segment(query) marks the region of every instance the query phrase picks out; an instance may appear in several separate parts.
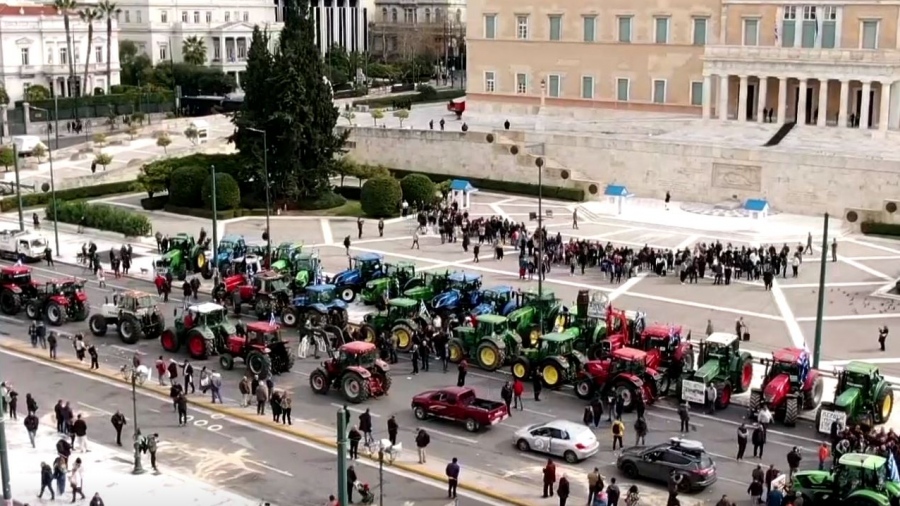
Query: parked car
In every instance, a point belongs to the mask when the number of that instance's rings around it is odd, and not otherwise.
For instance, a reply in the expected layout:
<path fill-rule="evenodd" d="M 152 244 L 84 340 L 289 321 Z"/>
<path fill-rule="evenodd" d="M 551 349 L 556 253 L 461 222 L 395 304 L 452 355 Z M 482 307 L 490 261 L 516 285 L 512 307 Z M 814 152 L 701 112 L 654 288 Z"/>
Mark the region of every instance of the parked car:
<path fill-rule="evenodd" d="M 466 387 L 449 387 L 444 389 L 426 391 L 413 397 L 412 402 L 412 407 L 415 417 L 419 420 L 425 420 L 429 418 L 438 418 L 464 424 L 467 431 L 475 432 L 481 429 L 501 422 L 510 416 L 504 403 L 478 398 L 474 390 Z"/>
<path fill-rule="evenodd" d="M 715 465 L 701 442 L 673 437 L 668 442 L 652 446 L 637 446 L 623 450 L 617 461 L 617 467 L 630 479 L 643 478 L 666 483 L 673 471 L 684 477 L 680 486 L 682 491 L 701 490 L 715 483 L 717 479 Z"/>
<path fill-rule="evenodd" d="M 555 420 L 547 423 L 531 425 L 518 430 L 514 435 L 513 444 L 521 451 L 532 451 L 562 457 L 569 463 L 575 463 L 586 459 L 596 454 L 599 450 L 599 443 L 591 429 L 583 424 L 562 420 Z"/>

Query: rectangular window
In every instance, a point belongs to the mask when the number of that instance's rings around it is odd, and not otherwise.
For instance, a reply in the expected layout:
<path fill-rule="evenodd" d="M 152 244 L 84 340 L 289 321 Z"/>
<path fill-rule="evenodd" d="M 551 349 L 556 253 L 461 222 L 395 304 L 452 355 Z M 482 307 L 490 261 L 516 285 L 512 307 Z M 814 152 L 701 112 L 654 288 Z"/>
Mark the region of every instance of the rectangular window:
<path fill-rule="evenodd" d="M 822 21 L 821 46 L 823 48 L 835 48 L 836 40 L 836 28 L 837 8 L 834 6 L 826 6 L 822 8 L 823 23 Z"/>
<path fill-rule="evenodd" d="M 67 65 L 68 63 L 68 55 L 67 48 L 60 48 L 59 51 L 59 60 L 61 65 Z"/>
<path fill-rule="evenodd" d="M 618 42 L 625 43 L 631 43 L 631 29 L 632 17 L 628 16 L 619 16 L 618 19 Z"/>
<path fill-rule="evenodd" d="M 29 50 L 29 48 L 21 48 L 21 52 L 20 50 L 21 55 L 22 65 L 26 65 L 24 66 L 30 65 Z"/>
<path fill-rule="evenodd" d="M 136 23 L 142 23 L 142 12 L 143 11 L 137 10 L 135 14 Z"/>
<path fill-rule="evenodd" d="M 101 46 L 96 46 L 95 49 L 95 63 L 103 63 L 103 47 Z"/>
<path fill-rule="evenodd" d="M 183 23 L 188 23 L 189 17 L 189 15 L 187 11 L 182 11 L 182 15 L 181 18 Z"/>
<path fill-rule="evenodd" d="M 164 44 L 163 44 L 159 46 L 159 59 L 163 61 L 168 60 L 169 56 L 168 55 L 168 46 Z"/>
<path fill-rule="evenodd" d="M 806 48 L 814 48 L 816 44 L 816 39 L 818 35 L 818 31 L 817 8 L 814 6 L 803 6 L 803 17 L 801 39 L 801 47 Z"/>
<path fill-rule="evenodd" d="M 561 16 L 557 15 L 550 15 L 549 18 L 549 40 L 553 41 L 557 41 L 561 40 L 562 20 Z"/>
<path fill-rule="evenodd" d="M 487 39 L 495 39 L 496 35 L 496 14 L 484 15 L 484 37 Z"/>
<path fill-rule="evenodd" d="M 879 21 L 875 20 L 869 20 L 867 21 L 862 21 L 861 38 L 861 48 L 866 49 L 878 49 L 878 41 Z"/>
<path fill-rule="evenodd" d="M 703 82 L 691 82 L 691 105 L 697 106 L 701 106 L 703 102 Z"/>
<path fill-rule="evenodd" d="M 594 80 L 592 76 L 582 76 L 582 84 L 581 97 L 584 99 L 594 99 Z"/>
<path fill-rule="evenodd" d="M 517 15 L 516 18 L 516 39 L 528 39 L 529 25 L 529 17 L 526 15 Z"/>
<path fill-rule="evenodd" d="M 227 22 L 225 23 L 230 22 L 230 11 L 225 11 L 224 14 L 224 21 Z"/>
<path fill-rule="evenodd" d="M 743 46 L 759 46 L 759 26 L 760 20 L 755 18 L 745 18 L 743 21 Z"/>
<path fill-rule="evenodd" d="M 584 16 L 583 19 L 583 42 L 595 42 L 596 36 L 596 16 Z"/>
<path fill-rule="evenodd" d="M 193 14 L 193 21 L 195 24 L 199 24 L 200 22 L 200 12 L 198 11 L 194 11 Z"/>
<path fill-rule="evenodd" d="M 249 11 L 244 11 L 242 14 L 242 20 L 245 22 L 249 22 Z"/>
<path fill-rule="evenodd" d="M 517 73 L 516 76 L 516 94 L 527 94 L 527 75 L 523 73 Z"/>
<path fill-rule="evenodd" d="M 669 17 L 654 17 L 655 31 L 654 42 L 657 44 L 667 44 L 669 35 Z"/>
<path fill-rule="evenodd" d="M 80 47 L 76 44 L 73 48 L 74 61 L 76 64 L 81 62 L 80 61 Z"/>
<path fill-rule="evenodd" d="M 484 89 L 486 93 L 493 93 L 495 90 L 495 72 L 485 72 L 484 77 Z"/>
<path fill-rule="evenodd" d="M 205 14 L 206 23 L 211 23 L 212 21 L 212 13 L 211 11 L 207 11 Z"/>
<path fill-rule="evenodd" d="M 130 23 L 130 11 L 125 10 L 125 23 Z"/>
<path fill-rule="evenodd" d="M 653 80 L 653 102 L 659 104 L 664 104 L 666 101 L 666 80 Z"/>
<path fill-rule="evenodd" d="M 548 96 L 554 98 L 559 98 L 561 95 L 561 77 L 558 75 L 549 75 L 547 85 Z"/>
<path fill-rule="evenodd" d="M 616 99 L 619 101 L 629 101 L 630 97 L 630 80 L 626 78 L 618 78 L 616 82 Z"/>
<path fill-rule="evenodd" d="M 46 54 L 47 54 L 47 64 L 52 65 L 54 61 L 54 54 L 52 50 L 48 50 Z"/>
<path fill-rule="evenodd" d="M 708 18 L 702 17 L 693 18 L 693 35 L 692 44 L 696 46 L 703 46 L 707 44 Z"/>
<path fill-rule="evenodd" d="M 781 40 L 782 47 L 794 47 L 794 42 L 796 30 L 796 21 L 797 17 L 796 6 L 790 5 L 784 7 L 782 23 L 780 34 L 776 34 Z"/>
<path fill-rule="evenodd" d="M 162 10 L 160 13 L 160 19 L 161 23 L 168 23 L 168 14 L 166 10 Z"/>

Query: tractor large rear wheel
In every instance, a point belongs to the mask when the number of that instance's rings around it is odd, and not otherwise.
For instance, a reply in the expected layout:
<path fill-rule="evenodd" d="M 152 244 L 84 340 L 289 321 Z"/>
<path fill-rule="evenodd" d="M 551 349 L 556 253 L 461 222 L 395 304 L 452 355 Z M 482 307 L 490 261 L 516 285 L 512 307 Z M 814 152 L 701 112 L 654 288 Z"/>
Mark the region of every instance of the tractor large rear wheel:
<path fill-rule="evenodd" d="M 95 314 L 90 318 L 89 323 L 89 327 L 93 335 L 99 337 L 105 335 L 108 329 L 108 325 L 106 319 L 103 315 L 99 314 Z"/>
<path fill-rule="evenodd" d="M 316 394 L 324 395 L 327 394 L 330 388 L 330 382 L 326 372 L 321 369 L 315 369 L 310 375 L 310 386 Z"/>
<path fill-rule="evenodd" d="M 25 308 L 25 312 L 27 317 L 32 320 L 36 320 L 40 318 L 40 310 L 38 302 L 34 301 L 31 301 L 26 304 Z"/>
<path fill-rule="evenodd" d="M 359 374 L 355 372 L 346 372 L 341 383 L 341 389 L 345 399 L 349 402 L 355 404 L 362 403 L 370 397 L 369 383 Z"/>
<path fill-rule="evenodd" d="M 484 341 L 478 347 L 476 353 L 476 359 L 479 366 L 486 371 L 494 371 L 500 368 L 503 364 L 503 353 L 495 343 L 490 341 Z"/>
<path fill-rule="evenodd" d="M 53 326 L 60 326 L 65 323 L 66 317 L 66 309 L 60 304 L 54 301 L 50 301 L 45 308 L 45 316 L 48 323 Z"/>
<path fill-rule="evenodd" d="M 21 297 L 10 290 L 7 289 L 0 292 L 0 312 L 7 315 L 16 315 L 21 309 Z"/>
<path fill-rule="evenodd" d="M 207 341 L 205 337 L 201 332 L 194 330 L 190 331 L 186 337 L 187 349 L 192 359 L 197 360 L 206 360 L 213 350 L 208 349 L 207 345 Z"/>
<path fill-rule="evenodd" d="M 413 346 L 413 338 L 415 334 L 415 330 L 410 326 L 404 323 L 401 323 L 394 326 L 392 330 L 392 335 L 396 337 L 397 347 L 397 351 L 404 352 L 408 352 Z"/>
<path fill-rule="evenodd" d="M 749 402 L 749 406 L 750 411 L 754 413 L 758 412 L 761 408 L 763 404 L 763 399 L 762 392 L 758 390 L 753 390 L 750 395 Z"/>
<path fill-rule="evenodd" d="M 545 387 L 552 389 L 558 389 L 565 383 L 566 379 L 565 370 L 559 362 L 551 358 L 547 360 L 541 365 L 537 371 L 540 374 L 542 382 Z"/>
<path fill-rule="evenodd" d="M 733 388 L 730 381 L 726 381 L 716 386 L 717 394 L 715 405 L 715 409 L 725 409 L 730 405 L 733 393 Z"/>
<path fill-rule="evenodd" d="M 142 334 L 141 326 L 136 317 L 130 314 L 123 314 L 118 323 L 118 333 L 121 340 L 124 344 L 134 344 L 140 341 Z"/>
<path fill-rule="evenodd" d="M 881 424 L 887 423 L 891 415 L 893 408 L 894 395 L 892 387 L 886 387 L 882 391 L 878 396 L 875 405 L 875 419 L 876 423 Z"/>
<path fill-rule="evenodd" d="M 809 390 L 804 391 L 803 400 L 803 409 L 809 410 L 816 409 L 821 404 L 824 388 L 824 383 L 822 377 L 817 377 Z"/>
<path fill-rule="evenodd" d="M 576 383 L 575 388 L 575 392 L 578 398 L 584 400 L 589 400 L 593 398 L 595 390 L 595 386 L 593 378 L 586 378 Z"/>
<path fill-rule="evenodd" d="M 181 344 L 174 330 L 172 329 L 164 329 L 160 336 L 160 344 L 164 350 L 170 353 L 176 353 L 179 351 Z"/>
<path fill-rule="evenodd" d="M 740 382 L 736 386 L 735 393 L 743 393 L 750 389 L 753 377 L 753 362 L 752 358 L 748 357 L 741 362 L 739 373 L 740 375 Z"/>
<path fill-rule="evenodd" d="M 623 400 L 624 408 L 624 412 L 631 412 L 635 407 L 638 401 L 638 397 L 642 395 L 641 389 L 629 380 L 621 379 L 613 382 L 611 386 L 612 391 L 618 399 L 620 396 Z"/>
<path fill-rule="evenodd" d="M 448 344 L 448 358 L 450 362 L 454 363 L 458 363 L 462 361 L 466 354 L 465 351 L 465 345 L 460 339 L 456 338 L 452 338 Z"/>
<path fill-rule="evenodd" d="M 265 375 L 266 377 L 271 369 L 270 358 L 263 353 L 255 350 L 250 352 L 249 352 L 245 360 L 249 371 L 253 374 L 261 377 Z"/>

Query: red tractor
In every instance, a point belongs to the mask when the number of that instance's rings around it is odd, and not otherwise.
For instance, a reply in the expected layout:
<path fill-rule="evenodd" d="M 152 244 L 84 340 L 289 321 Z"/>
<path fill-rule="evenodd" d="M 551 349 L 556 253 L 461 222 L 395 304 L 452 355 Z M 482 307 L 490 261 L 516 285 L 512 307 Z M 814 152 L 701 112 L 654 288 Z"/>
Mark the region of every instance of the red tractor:
<path fill-rule="evenodd" d="M 219 361 L 222 368 L 226 370 L 233 370 L 235 358 L 241 358 L 251 373 L 263 377 L 269 377 L 268 373 L 277 374 L 289 372 L 294 363 L 294 357 L 289 345 L 290 341 L 282 339 L 279 325 L 265 322 L 252 322 L 246 326 L 246 336 L 231 335 L 226 338 L 225 347 L 220 356 Z"/>
<path fill-rule="evenodd" d="M 7 266 L 0 269 L 0 312 L 7 315 L 17 315 L 38 293 L 38 286 L 32 279 L 31 268 L 23 266 Z"/>
<path fill-rule="evenodd" d="M 809 352 L 801 348 L 784 348 L 773 352 L 772 358 L 761 361 L 767 368 L 760 388 L 751 390 L 750 401 L 751 412 L 757 412 L 765 403 L 778 419 L 783 419 L 785 426 L 795 426 L 802 410 L 812 410 L 817 408 L 821 402 L 824 386 L 822 377 L 819 371 L 811 369 Z"/>
<path fill-rule="evenodd" d="M 227 277 L 213 289 L 213 299 L 220 304 L 231 307 L 235 314 L 241 315 L 243 306 L 248 305 L 259 319 L 268 320 L 273 312 L 279 316 L 282 309 L 290 304 L 290 292 L 283 276 L 273 271 L 262 271 L 248 278 L 245 274 L 235 274 Z"/>
<path fill-rule="evenodd" d="M 64 324 L 67 320 L 76 321 L 84 321 L 89 316 L 90 308 L 87 301 L 87 295 L 83 290 L 83 284 L 80 280 L 71 279 L 49 281 L 37 289 L 37 293 L 25 306 L 26 315 L 33 320 L 44 318 L 50 325 L 57 326 Z"/>
<path fill-rule="evenodd" d="M 362 403 L 370 397 L 377 397 L 387 394 L 391 385 L 391 379 L 389 371 L 389 365 L 378 357 L 378 350 L 374 344 L 362 341 L 355 341 L 343 345 L 337 350 L 339 355 L 323 362 L 321 366 L 310 374 L 310 385 L 315 393 L 325 395 L 333 388 L 340 389 L 345 399 L 351 403 Z"/>
<path fill-rule="evenodd" d="M 575 392 L 579 398 L 587 400 L 601 392 L 605 397 L 613 392 L 624 399 L 626 412 L 634 409 L 636 396 L 640 395 L 646 404 L 652 404 L 659 396 L 663 377 L 657 370 L 659 356 L 632 348 L 619 348 L 612 351 L 608 358 L 586 362 L 579 379 L 575 384 Z"/>

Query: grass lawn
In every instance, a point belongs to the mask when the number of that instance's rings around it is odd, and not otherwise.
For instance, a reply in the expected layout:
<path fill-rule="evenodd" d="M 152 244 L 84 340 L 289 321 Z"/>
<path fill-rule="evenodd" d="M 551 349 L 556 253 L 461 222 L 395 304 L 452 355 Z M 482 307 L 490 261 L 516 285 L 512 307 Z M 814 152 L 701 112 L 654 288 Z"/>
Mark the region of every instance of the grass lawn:
<path fill-rule="evenodd" d="M 303 214 L 322 216 L 349 217 L 359 217 L 364 215 L 361 209 L 361 205 L 359 201 L 347 200 L 345 204 L 341 206 L 329 209 L 317 211 L 305 212 Z"/>

